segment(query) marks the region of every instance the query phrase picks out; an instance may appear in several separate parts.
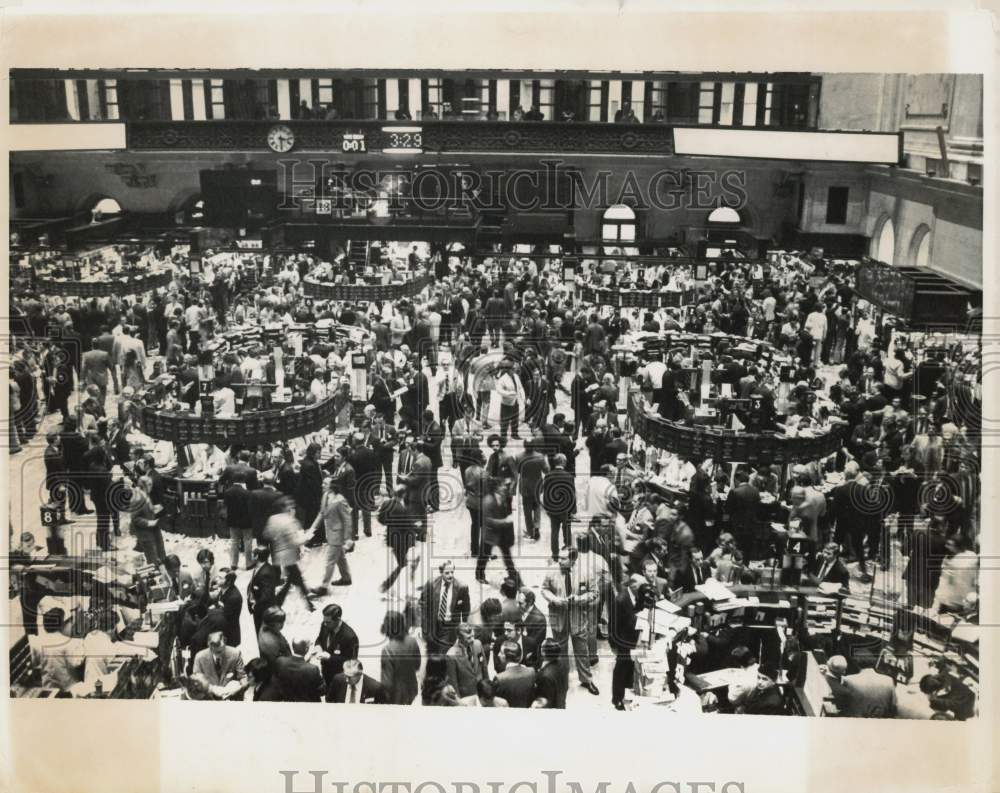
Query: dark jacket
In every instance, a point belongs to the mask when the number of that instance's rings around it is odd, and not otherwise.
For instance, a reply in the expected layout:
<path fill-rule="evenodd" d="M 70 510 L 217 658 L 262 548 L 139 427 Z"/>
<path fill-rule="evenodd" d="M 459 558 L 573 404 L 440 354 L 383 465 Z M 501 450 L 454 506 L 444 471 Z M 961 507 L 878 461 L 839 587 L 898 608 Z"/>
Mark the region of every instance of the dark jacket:
<path fill-rule="evenodd" d="M 281 579 L 281 572 L 279 567 L 266 562 L 254 568 L 247 590 L 247 601 L 248 611 L 252 614 L 258 611 L 262 613 L 265 609 L 276 602 L 276 591 Z"/>
<path fill-rule="evenodd" d="M 498 675 L 496 683 L 496 695 L 505 699 L 510 707 L 523 708 L 530 708 L 535 696 L 535 686 L 536 674 L 535 670 L 523 665 L 510 666 Z"/>
<path fill-rule="evenodd" d="M 227 524 L 230 528 L 243 529 L 251 529 L 253 525 L 251 520 L 250 491 L 241 484 L 233 483 L 223 492 L 223 500 L 225 507 Z"/>
<path fill-rule="evenodd" d="M 324 683 L 319 669 L 307 662 L 301 656 L 283 656 L 277 658 L 273 665 L 273 680 L 277 687 L 280 701 L 285 702 L 321 702 L 324 689 Z"/>
<path fill-rule="evenodd" d="M 367 675 L 363 675 L 356 694 L 358 703 L 367 704 L 387 704 L 386 692 L 381 683 Z M 331 682 L 327 690 L 326 699 L 327 703 L 346 703 L 349 691 L 345 674 L 338 674 Z"/>
<path fill-rule="evenodd" d="M 609 622 L 608 640 L 611 647 L 618 652 L 635 648 L 637 644 L 639 636 L 636 626 L 636 608 L 627 589 L 623 589 L 615 598 L 610 614 L 611 618 Z"/>
<path fill-rule="evenodd" d="M 547 514 L 554 517 L 566 518 L 576 513 L 576 479 L 573 474 L 563 469 L 556 469 L 546 474 L 542 482 L 541 491 L 541 503 Z"/>
<path fill-rule="evenodd" d="M 342 673 L 344 662 L 348 660 L 357 659 L 359 651 L 359 640 L 354 630 L 348 625 L 342 622 L 336 633 L 331 633 L 326 626 L 322 625 L 315 644 L 329 654 L 331 658 L 321 661 L 323 677 L 327 685 L 331 683 L 334 677 Z"/>

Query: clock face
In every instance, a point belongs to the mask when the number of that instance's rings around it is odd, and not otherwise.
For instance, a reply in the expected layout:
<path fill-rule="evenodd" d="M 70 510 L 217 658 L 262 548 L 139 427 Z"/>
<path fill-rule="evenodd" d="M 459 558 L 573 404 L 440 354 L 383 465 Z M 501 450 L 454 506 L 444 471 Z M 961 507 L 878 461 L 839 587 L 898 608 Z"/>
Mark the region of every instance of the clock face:
<path fill-rule="evenodd" d="M 293 148 L 295 141 L 295 137 L 293 132 L 287 125 L 276 125 L 269 130 L 267 137 L 267 145 L 274 151 L 278 153 L 287 153 Z"/>

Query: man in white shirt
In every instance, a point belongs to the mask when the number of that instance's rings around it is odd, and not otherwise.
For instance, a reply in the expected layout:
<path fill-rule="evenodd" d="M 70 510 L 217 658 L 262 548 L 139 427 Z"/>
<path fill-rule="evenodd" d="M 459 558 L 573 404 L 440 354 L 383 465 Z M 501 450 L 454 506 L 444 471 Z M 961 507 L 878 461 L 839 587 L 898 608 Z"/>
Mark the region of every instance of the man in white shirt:
<path fill-rule="evenodd" d="M 730 656 L 737 670 L 732 673 L 727 693 L 729 703 L 735 710 L 741 708 L 750 694 L 756 689 L 761 677 L 758 660 L 747 647 L 741 645 L 733 649 Z"/>
<path fill-rule="evenodd" d="M 813 340 L 812 355 L 812 363 L 813 367 L 818 369 L 822 362 L 822 353 L 823 341 L 827 333 L 827 320 L 822 305 L 817 304 L 812 311 L 807 317 L 804 328 L 810 335 Z"/>

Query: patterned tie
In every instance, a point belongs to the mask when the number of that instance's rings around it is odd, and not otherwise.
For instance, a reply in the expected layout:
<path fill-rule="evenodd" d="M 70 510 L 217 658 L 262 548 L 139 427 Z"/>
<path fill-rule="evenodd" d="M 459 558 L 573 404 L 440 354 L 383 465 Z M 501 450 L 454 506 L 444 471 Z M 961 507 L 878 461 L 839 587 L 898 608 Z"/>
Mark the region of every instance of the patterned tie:
<path fill-rule="evenodd" d="M 445 582 L 442 588 L 442 592 L 439 607 L 438 618 L 441 623 L 445 622 L 447 617 L 450 594 L 451 582 Z"/>

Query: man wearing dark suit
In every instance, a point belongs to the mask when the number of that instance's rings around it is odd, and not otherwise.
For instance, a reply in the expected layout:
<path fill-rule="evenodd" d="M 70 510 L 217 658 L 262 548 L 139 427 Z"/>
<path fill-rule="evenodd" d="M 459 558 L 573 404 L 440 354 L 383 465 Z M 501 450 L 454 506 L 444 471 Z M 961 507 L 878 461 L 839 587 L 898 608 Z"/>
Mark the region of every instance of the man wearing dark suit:
<path fill-rule="evenodd" d="M 398 436 L 395 428 L 387 424 L 385 418 L 382 414 L 376 414 L 373 418 L 368 440 L 369 445 L 375 453 L 379 468 L 383 475 L 386 489 L 391 492 L 393 488 L 392 470 L 393 466 L 393 459 L 398 441 Z"/>
<path fill-rule="evenodd" d="M 540 498 L 543 478 L 549 471 L 549 464 L 546 457 L 539 448 L 539 443 L 534 439 L 529 439 L 525 444 L 525 451 L 516 459 L 517 477 L 517 487 L 520 491 L 523 518 L 525 523 L 525 533 L 528 538 L 537 540 L 540 536 Z"/>
<path fill-rule="evenodd" d="M 194 659 L 192 674 L 200 677 L 208 687 L 212 699 L 228 699 L 241 690 L 246 682 L 243 658 L 238 648 L 227 646 L 222 631 L 217 631 L 208 636 L 208 646 L 198 652 Z"/>
<path fill-rule="evenodd" d="M 248 490 L 258 489 L 260 485 L 257 471 L 249 465 L 250 451 L 244 450 L 239 453 L 239 460 L 225 467 L 218 481 L 218 491 L 223 493 L 231 483 L 245 483 Z"/>
<path fill-rule="evenodd" d="M 502 655 L 505 662 L 505 669 L 498 675 L 496 683 L 496 693 L 508 702 L 509 707 L 516 708 L 530 708 L 535 698 L 536 671 L 521 663 L 521 648 L 515 642 L 505 642 L 502 647 Z"/>
<path fill-rule="evenodd" d="M 306 638 L 295 638 L 291 644 L 292 655 L 279 657 L 274 661 L 273 678 L 278 690 L 280 702 L 321 702 L 324 689 L 324 681 L 319 669 L 305 660 L 304 656 L 308 652 L 310 644 Z"/>
<path fill-rule="evenodd" d="M 222 494 L 225 511 L 225 517 L 230 537 L 230 565 L 233 570 L 238 569 L 240 545 L 242 541 L 246 568 L 250 570 L 253 566 L 253 528 L 250 509 L 250 492 L 243 482 L 232 481 Z"/>
<path fill-rule="evenodd" d="M 458 625 L 467 620 L 470 612 L 470 601 L 468 587 L 455 579 L 454 564 L 449 560 L 441 564 L 439 577 L 425 585 L 421 591 L 419 606 L 422 616 L 422 628 L 428 654 L 443 654 L 454 644 L 457 634 Z"/>
<path fill-rule="evenodd" d="M 387 704 L 387 698 L 383 686 L 377 681 L 363 673 L 363 666 L 360 660 L 352 659 L 344 663 L 344 671 L 334 677 L 327 689 L 326 698 L 326 703 L 361 704 Z"/>
<path fill-rule="evenodd" d="M 268 561 L 270 550 L 266 547 L 257 547 L 256 552 L 257 564 L 248 583 L 246 600 L 248 610 L 253 617 L 256 633 L 260 634 L 264 613 L 272 606 L 276 604 L 276 592 L 281 580 L 281 569 Z"/>
<path fill-rule="evenodd" d="M 755 538 L 760 501 L 760 493 L 756 488 L 749 484 L 748 476 L 743 470 L 736 473 L 736 485 L 727 496 L 726 509 L 730 516 L 731 532 L 735 537 L 738 547 L 746 553 L 751 547 Z"/>
<path fill-rule="evenodd" d="M 508 644 L 513 644 L 517 646 L 519 651 L 519 663 L 531 668 L 536 668 L 540 662 L 538 656 L 538 646 L 532 639 L 525 635 L 522 627 L 519 623 L 505 622 L 503 628 L 503 634 L 495 639 L 492 649 L 492 657 L 495 674 L 503 672 L 506 666 L 506 661 L 503 651 L 503 647 Z"/>
<path fill-rule="evenodd" d="M 567 672 L 560 660 L 561 650 L 559 642 L 554 639 L 545 639 L 541 646 L 540 653 L 542 661 L 541 665 L 536 674 L 535 687 L 535 702 L 534 707 L 540 707 L 548 709 L 565 709 L 568 684 L 568 677 Z"/>
<path fill-rule="evenodd" d="M 639 636 L 636 626 L 636 613 L 639 606 L 637 599 L 639 589 L 645 582 L 645 578 L 634 573 L 630 578 L 627 587 L 616 596 L 611 613 L 609 629 L 609 644 L 617 655 L 612 678 L 612 704 L 619 710 L 624 710 L 623 700 L 625 689 L 631 686 L 633 681 L 634 664 L 631 658 L 631 650 L 637 647 Z"/>
<path fill-rule="evenodd" d="M 570 523 L 576 511 L 576 481 L 574 475 L 566 470 L 567 457 L 560 452 L 553 457 L 553 470 L 546 473 L 541 485 L 541 502 L 550 522 L 550 544 L 551 558 L 557 561 L 559 548 L 570 545 Z"/>
<path fill-rule="evenodd" d="M 342 620 L 342 608 L 336 604 L 329 604 L 323 608 L 323 620 L 315 644 L 322 651 L 320 655 L 323 677 L 328 687 L 334 678 L 343 672 L 345 661 L 357 659 L 359 652 L 359 640 L 354 630 Z"/>
<path fill-rule="evenodd" d="M 266 662 L 273 672 L 276 660 L 280 657 L 291 655 L 291 649 L 287 641 L 281 632 L 285 622 L 286 616 L 284 612 L 278 605 L 269 607 L 264 613 L 262 620 L 263 624 L 258 636 L 258 643 L 259 655 Z"/>
<path fill-rule="evenodd" d="M 514 458 L 504 450 L 502 441 L 499 435 L 493 434 L 488 437 L 487 443 L 491 451 L 486 461 L 486 472 L 488 477 L 492 479 L 505 479 L 512 482 L 516 474 L 516 464 Z"/>
<path fill-rule="evenodd" d="M 375 452 L 364 444 L 364 436 L 360 434 L 355 434 L 353 445 L 349 458 L 349 463 L 355 472 L 356 480 L 356 494 L 355 501 L 357 508 L 352 511 L 354 536 L 357 537 L 358 525 L 358 511 L 363 517 L 363 523 L 365 536 L 371 536 L 371 514 L 376 508 L 375 500 L 380 479 L 379 468 L 379 461 Z"/>
<path fill-rule="evenodd" d="M 217 577 L 213 583 L 208 597 L 221 607 L 225 616 L 226 626 L 224 632 L 227 644 L 231 647 L 239 647 L 241 643 L 240 618 L 243 605 L 243 597 L 235 585 L 236 577 L 236 572 L 231 570 L 223 576 Z"/>
<path fill-rule="evenodd" d="M 711 569 L 709 563 L 703 559 L 703 550 L 696 546 L 691 549 L 690 556 L 690 563 L 679 572 L 677 582 L 684 592 L 693 592 L 697 586 L 704 583 L 711 575 Z"/>
<path fill-rule="evenodd" d="M 304 527 L 312 526 L 319 511 L 322 498 L 323 475 L 318 462 L 318 457 L 321 449 L 317 443 L 312 443 L 307 447 L 305 456 L 301 462 L 295 500 L 299 522 Z M 311 547 L 325 543 L 325 527 L 321 521 L 314 535 L 307 544 Z"/>
<path fill-rule="evenodd" d="M 825 545 L 820 553 L 816 555 L 810 570 L 810 581 L 815 585 L 826 583 L 836 583 L 843 589 L 849 591 L 850 587 L 850 574 L 843 562 L 839 558 L 839 548 L 837 543 L 831 542 Z"/>
<path fill-rule="evenodd" d="M 438 511 L 440 504 L 440 495 L 438 477 L 438 472 L 443 465 L 443 461 L 441 448 L 445 435 L 444 427 L 434 419 L 433 411 L 426 410 L 423 415 L 422 453 L 430 460 L 430 469 L 427 499 L 428 507 L 433 511 Z M 421 443 L 417 445 L 420 451 Z"/>
<path fill-rule="evenodd" d="M 521 623 L 523 627 L 523 634 L 536 648 L 540 648 L 546 637 L 548 625 L 546 617 L 538 608 L 535 602 L 536 598 L 534 591 L 526 587 L 519 590 L 517 600 L 521 610 Z"/>

